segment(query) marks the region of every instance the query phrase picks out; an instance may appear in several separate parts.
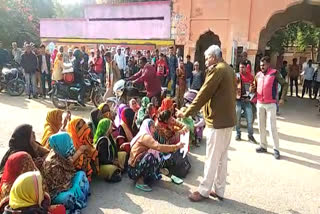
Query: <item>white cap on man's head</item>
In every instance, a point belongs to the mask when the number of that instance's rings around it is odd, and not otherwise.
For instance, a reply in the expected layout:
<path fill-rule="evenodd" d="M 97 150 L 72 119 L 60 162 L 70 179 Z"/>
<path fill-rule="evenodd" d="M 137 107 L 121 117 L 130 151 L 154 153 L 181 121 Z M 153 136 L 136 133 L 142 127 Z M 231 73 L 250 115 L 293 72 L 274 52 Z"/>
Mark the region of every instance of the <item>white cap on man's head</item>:
<path fill-rule="evenodd" d="M 118 45 L 116 49 L 117 50 L 121 49 L 120 45 L 119 47 Z"/>
<path fill-rule="evenodd" d="M 72 53 L 73 52 L 72 48 L 69 48 L 68 51 L 68 53 Z"/>
<path fill-rule="evenodd" d="M 222 58 L 222 54 L 221 49 L 218 45 L 211 45 L 205 52 L 205 54 L 204 52 L 205 57 L 214 56 L 218 58 Z"/>

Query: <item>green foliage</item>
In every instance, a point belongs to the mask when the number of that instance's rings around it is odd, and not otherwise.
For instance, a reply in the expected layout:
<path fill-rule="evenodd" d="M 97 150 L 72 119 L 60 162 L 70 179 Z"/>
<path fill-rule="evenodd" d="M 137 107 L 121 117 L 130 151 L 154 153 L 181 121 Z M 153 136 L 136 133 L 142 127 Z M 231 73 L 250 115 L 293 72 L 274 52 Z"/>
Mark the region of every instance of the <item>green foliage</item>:
<path fill-rule="evenodd" d="M 22 45 L 24 41 L 39 43 L 39 18 L 49 17 L 47 18 L 53 17 L 54 13 L 54 8 L 51 0 L 0 0 L 0 37 L 1 39 L 7 47 L 10 46 L 11 42 L 16 41 L 21 45 Z"/>
<path fill-rule="evenodd" d="M 272 52 L 277 52 L 281 54 L 283 53 L 285 47 L 292 46 L 296 47 L 299 51 L 304 51 L 307 47 L 311 46 L 313 47 L 318 45 L 320 41 L 320 28 L 316 27 L 313 25 L 308 23 L 302 22 L 296 22 L 288 25 L 284 28 L 279 30 L 275 33 L 270 41 L 269 40 L 268 46 L 270 46 Z"/>

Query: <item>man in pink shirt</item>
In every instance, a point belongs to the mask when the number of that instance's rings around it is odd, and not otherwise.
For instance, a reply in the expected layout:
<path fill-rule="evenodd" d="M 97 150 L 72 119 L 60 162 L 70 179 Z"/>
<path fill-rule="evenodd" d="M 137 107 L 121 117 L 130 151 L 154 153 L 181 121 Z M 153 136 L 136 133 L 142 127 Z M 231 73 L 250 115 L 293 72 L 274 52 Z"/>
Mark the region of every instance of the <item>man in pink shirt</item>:
<path fill-rule="evenodd" d="M 157 76 L 155 68 L 151 64 L 147 63 L 147 61 L 146 57 L 141 57 L 139 61 L 140 71 L 133 76 L 128 79 L 134 82 L 132 83 L 144 83 L 145 87 L 147 91 L 147 96 L 151 99 L 152 97 L 156 97 L 159 101 L 160 100 L 161 94 L 161 83 L 159 77 Z"/>

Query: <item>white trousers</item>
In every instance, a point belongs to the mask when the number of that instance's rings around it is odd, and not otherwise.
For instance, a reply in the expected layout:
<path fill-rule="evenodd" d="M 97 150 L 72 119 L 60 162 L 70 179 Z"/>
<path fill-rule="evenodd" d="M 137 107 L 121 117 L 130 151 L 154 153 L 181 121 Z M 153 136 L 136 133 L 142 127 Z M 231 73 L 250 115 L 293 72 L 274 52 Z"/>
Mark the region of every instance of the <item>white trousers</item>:
<path fill-rule="evenodd" d="M 218 196 L 223 197 L 225 191 L 227 172 L 227 164 L 228 158 L 227 154 L 228 152 L 228 148 L 230 144 L 233 127 L 229 128 L 222 129 L 206 128 L 204 131 L 204 135 L 206 138 L 206 160 L 204 168 L 204 176 L 198 188 L 200 194 L 205 197 L 209 197 L 211 191 L 214 190 Z"/>
<path fill-rule="evenodd" d="M 259 126 L 260 138 L 260 146 L 266 149 L 268 144 L 267 141 L 267 129 L 268 127 L 269 131 L 271 137 L 273 141 L 274 149 L 278 150 L 279 152 L 279 138 L 276 123 L 276 115 L 277 107 L 275 103 L 267 104 L 259 104 L 258 102 L 257 107 L 257 113 Z"/>

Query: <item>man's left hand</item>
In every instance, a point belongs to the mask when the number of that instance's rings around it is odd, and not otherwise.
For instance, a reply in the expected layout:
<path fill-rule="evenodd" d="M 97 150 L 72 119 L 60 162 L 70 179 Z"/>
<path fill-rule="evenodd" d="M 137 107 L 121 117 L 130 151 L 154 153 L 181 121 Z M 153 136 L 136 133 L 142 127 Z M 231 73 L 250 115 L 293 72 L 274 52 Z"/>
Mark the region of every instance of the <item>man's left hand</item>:
<path fill-rule="evenodd" d="M 283 105 L 284 104 L 284 100 L 282 99 L 280 100 L 279 101 L 279 105 Z"/>

